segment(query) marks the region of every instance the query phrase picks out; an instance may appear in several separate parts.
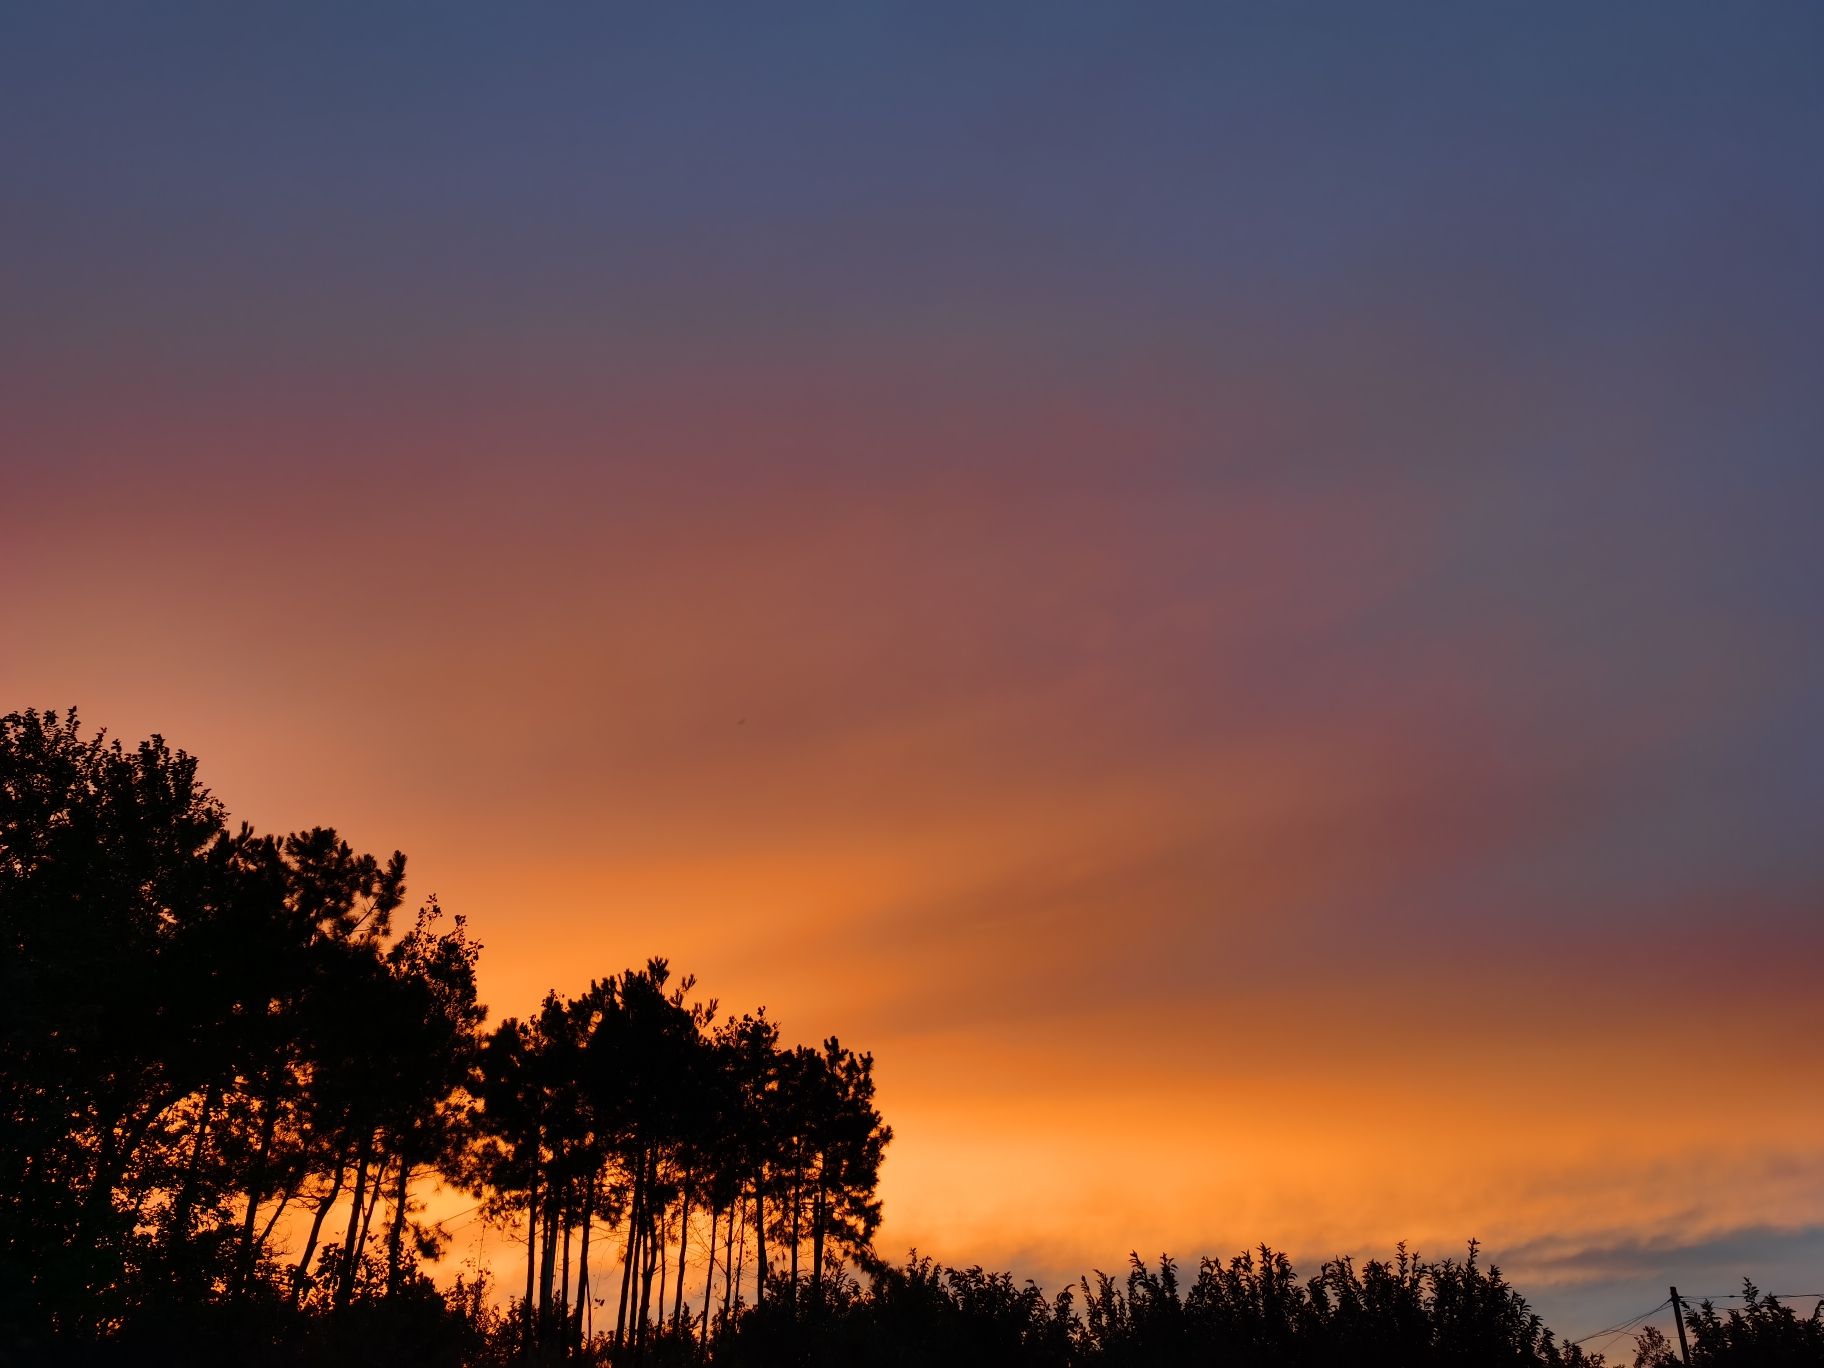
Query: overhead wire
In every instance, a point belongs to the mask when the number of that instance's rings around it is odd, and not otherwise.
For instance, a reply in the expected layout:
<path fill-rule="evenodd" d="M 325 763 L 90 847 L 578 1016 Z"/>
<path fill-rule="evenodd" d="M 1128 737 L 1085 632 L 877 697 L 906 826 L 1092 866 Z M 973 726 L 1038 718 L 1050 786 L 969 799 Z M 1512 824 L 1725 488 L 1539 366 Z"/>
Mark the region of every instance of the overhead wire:
<path fill-rule="evenodd" d="M 438 1219 L 435 1224 L 447 1227 L 465 1217 L 469 1217 L 473 1213 L 479 1211 L 483 1203 L 477 1203 L 469 1207 Z"/>
<path fill-rule="evenodd" d="M 1576 1343 L 1580 1345 L 1589 1344 L 1600 1349 L 1606 1353 L 1615 1338 L 1631 1333 L 1640 1327 L 1631 1327 L 1609 1332 L 1605 1335 L 1598 1335 Z"/>
<path fill-rule="evenodd" d="M 1568 1342 L 1574 1345 L 1581 1345 L 1592 1340 L 1623 1333 L 1670 1304 L 1672 1300 L 1668 1297 L 1652 1307 L 1609 1328 L 1597 1331 L 1575 1340 Z"/>

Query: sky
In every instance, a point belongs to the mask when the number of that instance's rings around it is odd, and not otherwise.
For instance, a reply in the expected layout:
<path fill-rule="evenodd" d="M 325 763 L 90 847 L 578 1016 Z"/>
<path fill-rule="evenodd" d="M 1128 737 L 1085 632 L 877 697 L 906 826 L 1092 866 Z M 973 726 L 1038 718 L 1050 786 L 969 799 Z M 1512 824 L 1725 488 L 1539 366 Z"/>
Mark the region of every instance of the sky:
<path fill-rule="evenodd" d="M 0 708 L 70 706 L 125 739 L 157 732 L 193 753 L 233 814 L 267 830 L 334 824 L 362 849 L 407 851 L 414 895 L 434 894 L 485 942 L 481 991 L 498 1017 L 660 953 L 724 1004 L 874 1052 L 890 1125 L 882 1243 L 1060 1282 L 1138 1252 L 1225 1255 L 1266 1240 L 1301 1260 L 1482 1244 L 1563 1333 L 1579 1335 L 1682 1291 L 1824 1291 L 1824 992 L 1824 613 L 1824 176 L 1823 12 L 1813 5 L 885 5 L 10 5 L 0 26 Z"/>

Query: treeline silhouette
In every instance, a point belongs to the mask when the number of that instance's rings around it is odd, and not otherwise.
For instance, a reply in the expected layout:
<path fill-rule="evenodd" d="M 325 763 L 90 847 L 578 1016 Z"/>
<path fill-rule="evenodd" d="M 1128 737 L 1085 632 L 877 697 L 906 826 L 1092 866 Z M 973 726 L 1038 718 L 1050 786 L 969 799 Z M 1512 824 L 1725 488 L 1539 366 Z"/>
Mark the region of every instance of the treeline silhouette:
<path fill-rule="evenodd" d="M 491 1028 L 476 995 L 477 944 L 431 900 L 403 919 L 405 858 L 362 855 L 325 827 L 278 837 L 237 825 L 198 781 L 196 760 L 155 737 L 131 747 L 81 730 L 75 712 L 23 711 L 0 724 L 0 1362 L 512 1364 L 971 1364 L 1552 1365 L 1602 1362 L 1554 1339 L 1497 1270 L 1466 1260 L 1330 1263 L 1306 1282 L 1272 1251 L 1201 1266 L 1187 1283 L 1170 1260 L 1046 1296 L 1009 1275 L 876 1258 L 879 1168 L 891 1134 L 874 1103 L 873 1059 L 830 1038 L 818 1048 L 786 1044 L 763 1011 L 725 1018 L 658 958 Z M 1819 1363 L 1815 1327 L 1756 1300 L 1748 1316 L 1696 1321 L 1695 1362 Z M 476 1199 L 467 1215 L 524 1243 L 523 1270 L 504 1288 L 478 1266 L 447 1276 L 454 1218 L 434 1219 L 425 1199 L 452 1188 Z M 1643 1338 L 1641 1363 L 1664 1363 L 1663 1344 Z"/>
<path fill-rule="evenodd" d="M 759 1013 L 722 1021 L 657 959 L 482 1034 L 474 941 L 430 902 L 396 932 L 406 862 L 359 854 L 327 828 L 276 838 L 234 825 L 197 780 L 196 760 L 154 738 L 132 748 L 81 732 L 76 715 L 25 711 L 0 720 L 0 922 L 7 952 L 0 988 L 0 1328 L 15 1346 L 191 1344 L 200 1327 L 240 1346 L 352 1326 L 331 1340 L 363 1345 L 392 1327 L 419 1345 L 455 1332 L 449 1303 L 426 1275 L 447 1241 L 419 1204 L 427 1177 L 477 1194 L 484 1215 L 526 1232 L 525 1285 L 505 1340 L 526 1356 L 574 1355 L 605 1340 L 638 1358 L 655 1338 L 696 1335 L 739 1314 L 751 1250 L 753 1300 L 817 1298 L 836 1259 L 865 1253 L 881 1216 L 874 1191 L 888 1131 L 873 1103 L 872 1059 L 830 1039 L 819 1049 L 781 1047 L 778 1027 Z M 620 1247 L 612 1332 L 595 1320 L 598 1228 Z M 706 1221 L 709 1260 L 722 1270 L 686 1308 L 687 1263 Z M 465 1283 L 470 1327 L 483 1319 L 486 1299 Z"/>
<path fill-rule="evenodd" d="M 1685 1312 L 1685 1323 L 1692 1365 L 1726 1365 L 1730 1368 L 1765 1365 L 1773 1368 L 1824 1363 L 1824 1299 L 1814 1306 L 1813 1315 L 1801 1319 L 1790 1305 L 1760 1291 L 1752 1282 L 1744 1281 L 1743 1307 L 1721 1311 L 1709 1300 L 1702 1301 L 1695 1311 Z M 1635 1368 L 1678 1368 L 1681 1353 L 1660 1329 L 1650 1325 L 1636 1335 Z"/>

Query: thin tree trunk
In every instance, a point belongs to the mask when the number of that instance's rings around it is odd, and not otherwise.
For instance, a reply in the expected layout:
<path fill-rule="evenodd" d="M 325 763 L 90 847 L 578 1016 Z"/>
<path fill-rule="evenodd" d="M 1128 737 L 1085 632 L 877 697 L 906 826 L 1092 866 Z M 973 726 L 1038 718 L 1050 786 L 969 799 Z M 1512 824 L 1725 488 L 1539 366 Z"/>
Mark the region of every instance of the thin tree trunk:
<path fill-rule="evenodd" d="M 395 1211 L 388 1241 L 387 1297 L 397 1296 L 400 1288 L 403 1258 L 403 1240 L 407 1211 L 410 1165 L 406 1152 L 400 1154 L 398 1180 L 395 1195 Z"/>
<path fill-rule="evenodd" d="M 356 1244 L 365 1212 L 364 1208 L 368 1174 L 367 1167 L 372 1148 L 373 1134 L 372 1129 L 364 1129 L 357 1149 L 356 1166 L 356 1180 L 333 1301 L 337 1310 L 345 1305 L 352 1288 L 354 1273 Z"/>
<path fill-rule="evenodd" d="M 571 1288 L 570 1284 L 571 1268 L 573 1212 L 566 1207 L 563 1222 L 563 1245 L 561 1259 L 561 1280 L 558 1304 L 558 1323 L 567 1327 L 571 1302 Z"/>
<path fill-rule="evenodd" d="M 675 1329 L 681 1329 L 682 1324 L 681 1317 L 687 1264 L 690 1202 L 687 1192 L 681 1197 L 680 1216 L 679 1255 L 672 1321 Z"/>
<path fill-rule="evenodd" d="M 795 1166 L 792 1187 L 790 1277 L 789 1301 L 795 1312 L 798 1296 L 799 1257 L 801 1237 L 802 1197 L 802 1164 Z"/>
<path fill-rule="evenodd" d="M 247 1205 L 242 1227 L 241 1246 L 237 1263 L 237 1295 L 245 1295 L 251 1282 L 255 1259 L 254 1234 L 258 1209 L 265 1196 L 265 1184 L 271 1149 L 275 1137 L 278 1112 L 277 1066 L 268 1069 L 262 1096 L 263 1107 L 260 1137 L 247 1188 Z"/>
<path fill-rule="evenodd" d="M 124 1134 L 119 1131 L 120 1123 L 111 1123 L 101 1128 L 103 1137 L 93 1179 L 84 1200 L 77 1243 L 82 1248 L 92 1247 L 97 1237 L 96 1227 L 101 1223 L 103 1213 L 113 1208 L 113 1193 L 139 1144 L 156 1121 L 173 1102 L 155 1100 L 127 1128 Z"/>
<path fill-rule="evenodd" d="M 533 1348 L 533 1323 L 537 1237 L 537 1213 L 539 1193 L 539 1175 L 535 1159 L 529 1185 L 526 1208 L 527 1216 L 527 1252 L 525 1293 L 523 1304 L 523 1346 L 528 1357 Z"/>
<path fill-rule="evenodd" d="M 372 1220 L 380 1200 L 388 1163 L 384 1153 L 375 1167 L 365 1210 L 362 1219 L 354 1259 L 347 1272 L 346 1282 L 338 1305 L 346 1305 L 352 1298 L 353 1289 L 358 1277 L 368 1244 Z"/>
<path fill-rule="evenodd" d="M 652 1283 L 662 1242 L 655 1240 L 657 1214 L 652 1211 L 652 1204 L 649 1199 L 643 1227 L 644 1265 L 642 1273 L 635 1333 L 636 1348 L 643 1349 L 648 1335 Z M 649 1157 L 649 1185 L 656 1184 L 657 1155 Z"/>
<path fill-rule="evenodd" d="M 634 1234 L 634 1243 L 628 1306 L 627 1336 L 629 1345 L 637 1344 L 639 1336 L 640 1290 L 648 1263 L 650 1240 L 646 1213 L 643 1207 L 638 1227 Z"/>
<path fill-rule="evenodd" d="M 644 1178 L 644 1157 L 642 1153 L 635 1173 L 633 1189 L 629 1202 L 628 1230 L 623 1252 L 620 1294 L 614 1343 L 617 1350 L 624 1344 L 631 1296 L 632 1279 L 636 1268 L 635 1258 L 640 1218 L 642 1213 Z"/>
<path fill-rule="evenodd" d="M 550 1340 L 550 1323 L 554 1301 L 554 1288 L 562 1192 L 554 1180 L 548 1184 L 545 1208 L 545 1229 L 542 1243 L 539 1293 L 538 1342 L 542 1346 Z"/>
<path fill-rule="evenodd" d="M 613 1343 L 617 1351 L 624 1342 L 632 1276 L 632 1266 L 637 1227 L 634 1216 L 630 1211 L 621 1257 L 620 1284 L 617 1302 L 617 1312 Z"/>
<path fill-rule="evenodd" d="M 193 1132 L 191 1152 L 186 1167 L 184 1181 L 175 1204 L 172 1219 L 174 1246 L 171 1252 L 174 1257 L 180 1248 L 188 1244 L 201 1170 L 202 1159 L 219 1093 L 218 1084 L 212 1080 L 206 1087 L 199 1116 Z"/>
<path fill-rule="evenodd" d="M 764 1201 L 761 1185 L 761 1178 L 756 1176 L 754 1193 L 756 1268 L 755 1308 L 760 1308 L 764 1304 L 768 1274 Z"/>
<path fill-rule="evenodd" d="M 707 1249 L 707 1259 L 702 1319 L 702 1341 L 707 1345 L 709 1337 L 710 1317 L 716 1267 L 716 1241 L 719 1213 L 714 1205 L 713 1188 L 710 1203 L 711 1221 Z"/>
<path fill-rule="evenodd" d="M 813 1275 L 812 1284 L 820 1303 L 822 1289 L 827 1201 L 826 1189 L 822 1176 L 822 1167 L 820 1163 L 819 1179 L 815 1192 L 812 1214 Z"/>
<path fill-rule="evenodd" d="M 662 1214 L 659 1228 L 657 1232 L 657 1244 L 659 1259 L 659 1280 L 656 1307 L 658 1324 L 661 1330 L 666 1319 L 665 1308 L 667 1276 L 669 1270 L 668 1249 L 665 1237 L 668 1212 Z"/>
<path fill-rule="evenodd" d="M 725 1332 L 731 1311 L 735 1288 L 740 1281 L 740 1272 L 744 1272 L 745 1250 L 745 1205 L 740 1199 L 738 1189 L 730 1206 L 724 1254 L 724 1291 L 721 1324 Z M 739 1273 L 735 1267 L 736 1229 L 737 1220 L 740 1220 L 740 1248 L 743 1267 Z"/>
<path fill-rule="evenodd" d="M 127 1120 L 118 1105 L 110 1105 L 109 1114 L 121 1118 L 100 1127 L 103 1138 L 94 1176 L 82 1202 L 71 1247 L 93 1251 L 101 1241 L 104 1218 L 114 1213 L 113 1192 L 127 1171 L 137 1147 L 158 1119 L 179 1099 L 175 1097 L 166 1100 L 156 1097 L 121 1133 L 119 1125 Z M 99 1305 L 95 1298 L 80 1301 L 75 1323 L 86 1329 L 95 1323 L 94 1309 Z"/>
<path fill-rule="evenodd" d="M 255 1250 L 264 1249 L 277 1223 L 294 1198 L 301 1183 L 301 1176 L 294 1179 L 285 1191 L 281 1194 L 272 1214 L 265 1223 L 255 1241 Z"/>
<path fill-rule="evenodd" d="M 589 1303 L 589 1255 L 594 1215 L 596 1179 L 592 1173 L 586 1183 L 582 1216 L 576 1301 L 573 1314 L 572 1344 L 580 1355 L 583 1345 L 583 1323 L 585 1308 Z"/>
<path fill-rule="evenodd" d="M 295 1269 L 293 1281 L 292 1304 L 294 1311 L 300 1305 L 304 1286 L 309 1277 L 309 1265 L 318 1243 L 325 1219 L 338 1198 L 346 1171 L 348 1154 L 339 1152 L 336 1172 L 328 1192 L 319 1202 L 303 1254 Z"/>

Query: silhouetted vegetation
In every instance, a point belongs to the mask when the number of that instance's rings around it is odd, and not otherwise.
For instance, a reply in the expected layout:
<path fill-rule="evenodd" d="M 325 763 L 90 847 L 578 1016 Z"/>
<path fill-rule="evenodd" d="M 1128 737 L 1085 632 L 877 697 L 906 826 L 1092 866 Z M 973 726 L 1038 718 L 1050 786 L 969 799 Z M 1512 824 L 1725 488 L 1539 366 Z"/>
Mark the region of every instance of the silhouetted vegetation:
<path fill-rule="evenodd" d="M 405 917 L 405 858 L 361 855 L 328 828 L 272 837 L 230 823 L 187 755 L 154 738 L 132 747 L 81 732 L 75 715 L 23 711 L 0 721 L 0 1362 L 883 1365 L 1541 1365 L 1600 1363 L 1558 1343 L 1497 1271 L 1477 1261 L 1332 1262 L 1304 1282 L 1270 1249 L 1182 1274 L 1170 1260 L 1088 1280 L 1051 1298 L 1006 1274 L 876 1258 L 877 1182 L 889 1131 L 874 1104 L 873 1059 L 830 1038 L 817 1048 L 786 1044 L 764 1012 L 725 1017 L 658 958 L 490 1028 L 476 994 L 477 944 L 431 901 Z M 1744 1312 L 1693 1317 L 1694 1360 L 1704 1363 L 1818 1363 L 1818 1325 L 1753 1299 Z M 448 1271 L 449 1231 L 424 1205 L 436 1188 L 472 1194 L 474 1214 L 524 1244 L 523 1281 L 497 1288 L 484 1270 Z M 1643 1337 L 1640 1364 L 1673 1361 Z"/>
<path fill-rule="evenodd" d="M 953 1368 L 1075 1368 L 1157 1368 L 1224 1363 L 1296 1368 L 1308 1365 L 1371 1365 L 1389 1368 L 1491 1368 L 1602 1363 L 1601 1358 L 1558 1343 L 1497 1271 L 1480 1266 L 1473 1244 L 1466 1261 L 1425 1262 L 1401 1250 L 1392 1262 L 1333 1261 L 1302 1282 L 1285 1256 L 1264 1248 L 1223 1263 L 1206 1259 L 1187 1281 L 1168 1257 L 1153 1268 L 1135 1256 L 1124 1279 L 1099 1274 L 1049 1300 L 1034 1286 L 981 1268 L 949 1269 L 915 1257 L 902 1268 L 877 1269 L 865 1289 L 847 1278 L 828 1287 L 813 1313 L 776 1303 L 746 1316 L 718 1350 L 716 1362 L 741 1365 L 940 1364 Z"/>
<path fill-rule="evenodd" d="M 1824 1361 L 1824 1303 L 1810 1317 L 1800 1318 L 1791 1306 L 1761 1292 L 1751 1283 L 1744 1283 L 1744 1307 L 1720 1311 L 1708 1300 L 1684 1315 L 1692 1368 L 1752 1366 L 1756 1368 L 1810 1368 Z M 1635 1368 L 1679 1368 L 1679 1348 L 1658 1328 L 1649 1327 L 1636 1336 Z"/>

